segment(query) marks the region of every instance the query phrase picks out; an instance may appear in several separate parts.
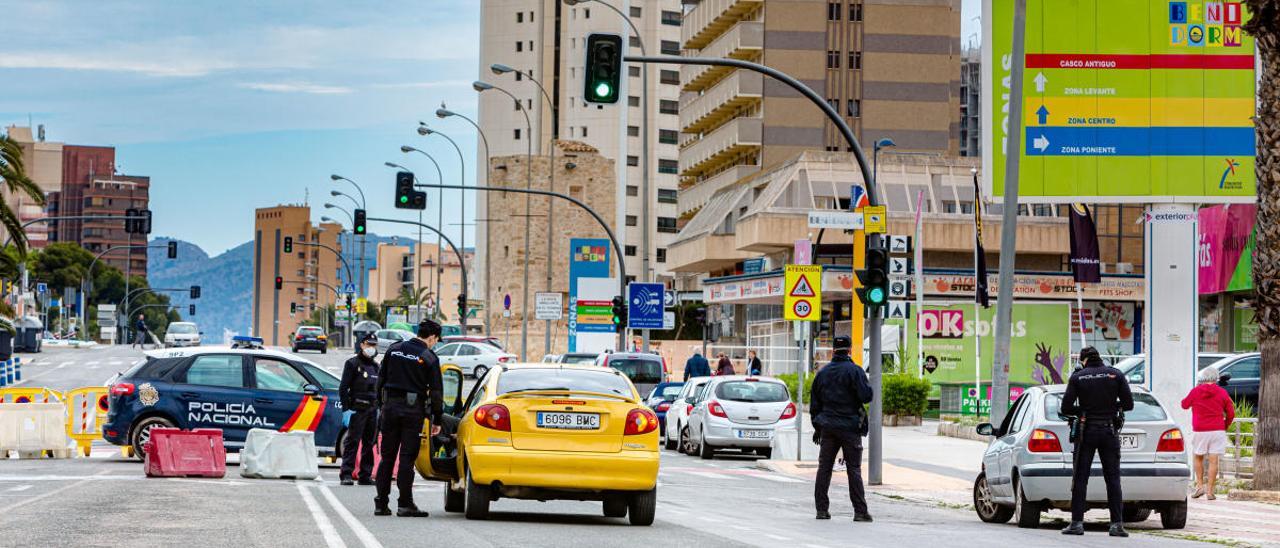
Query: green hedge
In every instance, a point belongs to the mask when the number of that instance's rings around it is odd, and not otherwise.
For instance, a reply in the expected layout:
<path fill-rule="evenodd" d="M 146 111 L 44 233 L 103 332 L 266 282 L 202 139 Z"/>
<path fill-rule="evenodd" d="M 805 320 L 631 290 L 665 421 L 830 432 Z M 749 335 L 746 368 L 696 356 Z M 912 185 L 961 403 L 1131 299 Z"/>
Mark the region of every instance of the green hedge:
<path fill-rule="evenodd" d="M 930 392 L 930 382 L 926 379 L 918 378 L 910 374 L 893 374 L 882 377 L 883 407 L 883 415 L 894 415 L 922 416 L 928 407 L 928 396 Z"/>
<path fill-rule="evenodd" d="M 794 402 L 794 395 L 796 391 L 798 380 L 798 374 L 793 373 L 777 374 L 777 378 L 786 384 L 791 395 Z M 814 375 L 809 375 L 806 379 L 803 395 L 804 401 L 807 405 L 809 402 L 810 390 Z"/>

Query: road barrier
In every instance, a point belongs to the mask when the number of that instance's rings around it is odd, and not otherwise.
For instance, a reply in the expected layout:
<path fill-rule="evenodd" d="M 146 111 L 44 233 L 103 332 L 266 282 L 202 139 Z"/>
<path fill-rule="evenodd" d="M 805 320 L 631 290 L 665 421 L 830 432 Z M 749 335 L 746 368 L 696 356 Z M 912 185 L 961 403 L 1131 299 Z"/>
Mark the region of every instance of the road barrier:
<path fill-rule="evenodd" d="M 57 458 L 69 458 L 71 454 L 65 426 L 67 409 L 60 401 L 50 403 L 0 403 L 0 456 L 7 457 L 10 451 L 16 451 L 21 458 L 37 457 L 47 453 Z"/>
<path fill-rule="evenodd" d="M 22 381 L 21 374 L 21 358 L 15 356 L 12 360 L 12 367 L 14 374 L 14 383 Z"/>
<path fill-rule="evenodd" d="M 108 387 L 84 387 L 65 392 L 65 401 L 67 408 L 68 421 L 66 427 L 68 436 L 76 442 L 78 454 L 86 457 L 90 455 L 91 446 L 93 441 L 101 438 L 101 428 L 105 422 L 108 409 Z"/>
<path fill-rule="evenodd" d="M 188 431 L 174 428 L 153 428 L 150 432 L 150 438 L 144 447 L 144 467 L 147 477 L 183 477 L 192 476 L 218 478 L 225 476 L 226 455 L 221 429 L 196 429 Z"/>
<path fill-rule="evenodd" d="M 318 464 L 315 457 L 317 453 L 314 438 L 314 433 L 309 431 L 280 432 L 273 430 L 255 428 L 249 430 L 241 455 L 241 476 L 248 478 L 280 479 L 284 478 L 301 479 L 315 479 L 319 474 Z"/>
<path fill-rule="evenodd" d="M 38 387 L 9 387 L 7 388 L 0 388 L 0 403 L 10 404 L 11 403 L 17 404 L 28 403 L 61 403 L 64 399 L 63 394 L 58 391 L 46 388 Z"/>

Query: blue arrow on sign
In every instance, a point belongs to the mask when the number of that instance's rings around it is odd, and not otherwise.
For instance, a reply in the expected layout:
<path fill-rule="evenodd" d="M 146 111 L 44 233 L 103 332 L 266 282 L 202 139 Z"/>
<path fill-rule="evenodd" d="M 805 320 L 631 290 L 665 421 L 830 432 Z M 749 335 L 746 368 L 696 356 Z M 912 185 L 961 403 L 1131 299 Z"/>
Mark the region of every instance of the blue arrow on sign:
<path fill-rule="evenodd" d="M 1036 112 L 1038 119 L 1038 124 L 1042 125 L 1046 124 L 1049 113 L 1046 107 L 1042 104 Z"/>

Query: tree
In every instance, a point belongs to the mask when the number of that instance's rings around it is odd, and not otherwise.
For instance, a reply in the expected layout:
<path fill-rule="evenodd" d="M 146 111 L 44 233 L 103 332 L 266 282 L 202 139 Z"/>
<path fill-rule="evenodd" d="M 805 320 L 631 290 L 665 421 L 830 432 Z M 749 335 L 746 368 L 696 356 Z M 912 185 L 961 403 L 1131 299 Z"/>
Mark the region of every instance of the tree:
<path fill-rule="evenodd" d="M 43 190 L 27 176 L 23 162 L 21 145 L 6 136 L 0 135 L 0 189 L 8 192 L 0 192 L 0 223 L 9 233 L 20 256 L 25 256 L 28 246 L 27 237 L 17 214 L 8 202 L 8 196 L 27 195 L 36 205 L 44 205 L 45 201 Z M 5 260 L 5 256 L 0 256 L 0 263 Z"/>
<path fill-rule="evenodd" d="M 1256 225 L 1257 229 L 1253 262 L 1255 319 L 1258 326 L 1257 340 L 1261 358 L 1261 383 L 1258 408 L 1258 423 L 1254 463 L 1255 467 L 1254 488 L 1262 490 L 1280 490 L 1280 5 L 1273 0 L 1245 0 L 1251 16 L 1244 29 L 1254 37 L 1261 62 L 1261 73 L 1257 90 L 1257 112 L 1255 118 L 1257 141 L 1256 172 L 1258 201 Z"/>

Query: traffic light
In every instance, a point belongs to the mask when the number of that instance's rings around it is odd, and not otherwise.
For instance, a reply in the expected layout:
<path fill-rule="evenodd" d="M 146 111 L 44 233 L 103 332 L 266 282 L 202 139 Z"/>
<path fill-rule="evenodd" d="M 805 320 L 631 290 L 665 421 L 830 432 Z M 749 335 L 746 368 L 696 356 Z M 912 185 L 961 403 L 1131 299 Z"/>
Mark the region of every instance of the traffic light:
<path fill-rule="evenodd" d="M 859 299 L 864 305 L 871 307 L 884 305 L 887 301 L 889 295 L 888 282 L 888 254 L 882 243 L 873 247 L 869 238 L 865 256 L 864 269 L 854 272 L 862 286 L 855 291 Z"/>
<path fill-rule="evenodd" d="M 612 300 L 612 305 L 613 323 L 618 331 L 625 329 L 627 320 L 627 309 L 625 299 L 621 296 L 615 296 Z"/>
<path fill-rule="evenodd" d="M 366 211 L 363 209 L 354 209 L 354 220 L 353 233 L 357 235 L 364 235 L 366 232 Z"/>
<path fill-rule="evenodd" d="M 138 234 L 150 234 L 152 231 L 152 212 L 148 209 L 142 209 L 137 211 L 143 218 L 137 221 L 136 230 Z"/>
<path fill-rule="evenodd" d="M 193 316 L 196 315 L 196 305 L 194 304 L 189 304 L 188 313 L 189 316 Z"/>
<path fill-rule="evenodd" d="M 460 293 L 457 297 L 457 302 L 459 318 L 462 318 L 466 317 L 467 309 L 467 298 L 465 293 Z"/>
<path fill-rule="evenodd" d="M 704 307 L 700 307 L 695 310 L 695 322 L 699 325 L 705 325 L 707 317 L 707 309 Z"/>
<path fill-rule="evenodd" d="M 190 286 L 189 295 L 189 299 L 199 299 L 201 292 L 201 286 L 197 285 L 192 285 L 194 286 Z"/>
<path fill-rule="evenodd" d="M 283 283 L 283 278 L 279 276 L 278 275 L 275 279 L 275 289 L 278 290 L 282 289 Z"/>
<path fill-rule="evenodd" d="M 133 234 L 138 232 L 138 226 L 139 220 L 133 218 L 139 215 L 139 209 L 130 208 L 126 210 L 125 228 L 125 232 L 129 234 Z"/>
<path fill-rule="evenodd" d="M 293 238 L 290 236 L 285 236 L 283 244 L 284 253 L 293 253 Z"/>
<path fill-rule="evenodd" d="M 297 311 L 297 303 L 291 302 L 290 305 L 290 314 L 295 314 Z"/>
<path fill-rule="evenodd" d="M 414 174 L 406 171 L 400 171 L 396 173 L 395 188 L 395 207 L 401 209 L 407 209 L 424 210 L 426 206 L 426 193 L 414 189 Z"/>
<path fill-rule="evenodd" d="M 169 241 L 167 245 L 167 255 L 168 259 L 177 259 L 177 241 Z"/>
<path fill-rule="evenodd" d="M 622 69 L 623 41 L 621 35 L 594 33 L 588 36 L 586 46 L 585 81 L 584 100 L 590 103 L 613 104 L 619 100 L 620 80 Z"/>

